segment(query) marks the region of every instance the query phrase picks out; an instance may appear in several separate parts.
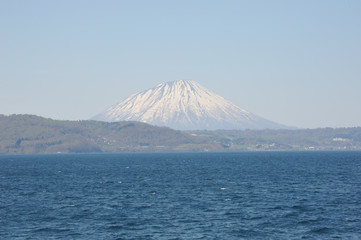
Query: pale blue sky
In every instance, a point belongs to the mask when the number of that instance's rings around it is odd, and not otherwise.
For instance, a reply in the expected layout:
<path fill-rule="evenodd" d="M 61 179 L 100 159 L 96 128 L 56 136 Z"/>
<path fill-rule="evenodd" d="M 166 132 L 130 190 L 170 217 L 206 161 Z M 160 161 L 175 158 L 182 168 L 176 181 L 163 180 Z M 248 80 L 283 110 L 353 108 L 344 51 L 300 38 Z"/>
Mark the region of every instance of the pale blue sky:
<path fill-rule="evenodd" d="M 58 119 L 88 119 L 131 94 L 154 86 L 161 82 L 185 79 L 192 79 L 243 108 L 265 118 L 287 125 L 305 128 L 361 126 L 361 0 L 325 0 L 273 1 L 269 0 L 227 1 L 194 0 L 190 1 L 76 1 L 0 0 L 0 114 L 27 113 Z"/>

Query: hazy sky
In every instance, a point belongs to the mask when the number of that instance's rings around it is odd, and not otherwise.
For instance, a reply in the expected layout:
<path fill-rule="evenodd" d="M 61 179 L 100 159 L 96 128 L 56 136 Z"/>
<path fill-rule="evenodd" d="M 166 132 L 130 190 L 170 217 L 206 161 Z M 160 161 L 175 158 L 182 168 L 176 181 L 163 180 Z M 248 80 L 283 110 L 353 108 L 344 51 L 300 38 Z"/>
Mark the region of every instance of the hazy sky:
<path fill-rule="evenodd" d="M 208 0 L 174 1 L 92 1 L 86 0 L 36 1 L 0 0 L 0 114 L 26 113 L 59 119 L 88 119 L 132 94 L 154 86 L 162 82 L 184 79 L 194 80 L 243 108 L 265 118 L 287 125 L 308 128 L 361 126 L 361 0 L 352 0 L 246 1 L 212 1 Z"/>

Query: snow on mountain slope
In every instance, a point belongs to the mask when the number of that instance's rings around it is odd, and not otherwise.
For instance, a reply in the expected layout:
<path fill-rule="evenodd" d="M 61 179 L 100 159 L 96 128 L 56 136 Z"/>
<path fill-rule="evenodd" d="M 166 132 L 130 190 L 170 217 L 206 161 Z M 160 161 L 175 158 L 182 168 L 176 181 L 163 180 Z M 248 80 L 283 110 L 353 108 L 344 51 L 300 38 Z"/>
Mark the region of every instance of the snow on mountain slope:
<path fill-rule="evenodd" d="M 273 129 L 287 128 L 284 126 L 262 118 L 240 108 L 197 83 L 197 82 L 189 80 L 180 80 L 178 81 L 162 83 L 153 88 L 134 94 L 100 114 L 96 115 L 93 120 L 107 121 L 111 122 L 120 121 L 138 121 L 160 126 L 167 126 L 175 129 L 184 130 L 201 130 L 205 129 L 209 130 L 222 129 L 264 129 L 268 128 Z"/>

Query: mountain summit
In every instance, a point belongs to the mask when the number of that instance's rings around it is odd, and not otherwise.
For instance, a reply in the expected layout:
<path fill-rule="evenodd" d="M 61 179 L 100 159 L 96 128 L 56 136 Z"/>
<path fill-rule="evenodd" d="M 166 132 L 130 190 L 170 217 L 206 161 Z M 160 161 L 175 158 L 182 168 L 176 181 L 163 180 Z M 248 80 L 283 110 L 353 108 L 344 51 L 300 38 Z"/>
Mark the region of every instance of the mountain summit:
<path fill-rule="evenodd" d="M 240 108 L 192 80 L 180 80 L 171 82 L 162 83 L 153 88 L 134 94 L 100 114 L 96 115 L 93 120 L 113 122 L 120 121 L 138 121 L 160 126 L 167 126 L 175 129 L 184 130 L 201 130 L 205 129 L 209 130 L 224 129 L 267 129 L 265 128 L 275 129 L 286 128 L 285 126 L 259 117 L 245 110 Z"/>

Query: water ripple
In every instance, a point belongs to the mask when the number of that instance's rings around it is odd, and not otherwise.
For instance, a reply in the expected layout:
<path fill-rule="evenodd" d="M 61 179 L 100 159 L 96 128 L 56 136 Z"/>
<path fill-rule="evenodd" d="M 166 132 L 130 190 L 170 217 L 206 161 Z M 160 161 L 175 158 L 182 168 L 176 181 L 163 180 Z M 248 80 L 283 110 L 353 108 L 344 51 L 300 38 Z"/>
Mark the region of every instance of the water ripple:
<path fill-rule="evenodd" d="M 151 154 L 45 155 L 0 156 L 0 239 L 168 239 L 361 239 L 361 170 L 361 152 L 324 152 L 318 153 L 276 152 L 274 153 L 227 153 Z"/>

